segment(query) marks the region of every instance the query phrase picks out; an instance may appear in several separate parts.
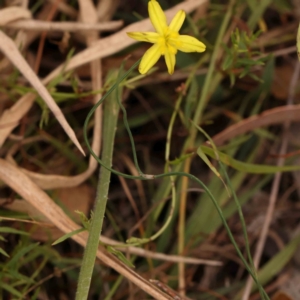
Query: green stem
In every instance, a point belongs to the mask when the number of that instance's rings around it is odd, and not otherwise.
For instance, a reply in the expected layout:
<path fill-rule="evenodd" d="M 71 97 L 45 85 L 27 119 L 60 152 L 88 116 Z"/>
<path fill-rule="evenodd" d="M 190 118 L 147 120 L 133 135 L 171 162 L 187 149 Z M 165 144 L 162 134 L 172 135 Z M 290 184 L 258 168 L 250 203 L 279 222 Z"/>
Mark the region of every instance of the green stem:
<path fill-rule="evenodd" d="M 88 298 L 89 289 L 99 243 L 99 238 L 102 229 L 104 216 L 106 208 L 111 172 L 106 168 L 100 168 L 97 193 L 95 202 L 94 213 L 92 217 L 87 244 L 85 249 L 81 268 L 78 282 L 78 286 L 76 296 L 76 300 L 84 300 Z M 118 117 L 119 107 L 117 101 L 112 97 L 106 104 L 104 109 L 103 132 L 106 132 L 103 142 L 102 159 L 103 163 L 107 166 L 112 166 L 112 160 L 114 139 Z"/>
<path fill-rule="evenodd" d="M 214 51 L 213 51 L 208 70 L 202 90 L 201 94 L 195 114 L 193 120 L 194 123 L 198 124 L 200 121 L 207 101 L 211 93 L 211 90 L 213 74 L 216 69 L 216 63 L 219 56 L 219 52 L 221 48 L 221 44 L 225 34 L 226 29 L 228 26 L 231 17 L 234 4 L 236 0 L 231 0 L 228 6 L 227 11 L 224 18 L 220 28 L 218 34 L 214 47 Z M 197 129 L 195 127 L 191 127 L 190 137 L 190 141 L 188 147 L 193 147 L 194 142 L 196 138 L 197 133 Z"/>
<path fill-rule="evenodd" d="M 229 236 L 229 237 L 245 267 L 249 273 L 252 277 L 256 284 L 260 286 L 260 289 L 263 293 L 265 299 L 269 299 L 267 295 L 264 291 L 251 267 L 245 259 L 238 246 L 232 234 L 228 224 L 223 214 L 222 210 L 217 201 L 214 197 L 211 192 L 205 184 L 193 175 L 188 173 L 182 172 L 172 172 L 155 175 L 151 175 L 140 173 L 139 176 L 135 176 L 129 175 L 125 173 L 119 172 L 111 168 L 111 161 L 107 164 L 96 155 L 91 147 L 91 146 L 87 137 L 87 125 L 93 113 L 96 109 L 104 100 L 110 94 L 115 90 L 123 79 L 127 77 L 132 70 L 136 67 L 139 62 L 137 62 L 120 78 L 118 78 L 115 84 L 111 88 L 92 109 L 88 115 L 85 121 L 84 128 L 84 138 L 88 148 L 91 154 L 97 161 L 102 167 L 101 170 L 106 169 L 110 176 L 110 172 L 121 176 L 125 178 L 147 180 L 155 179 L 173 176 L 185 176 L 192 180 L 197 182 L 202 187 L 209 197 L 213 203 L 218 213 Z M 95 231 L 94 239 L 98 238 L 97 239 L 96 247 L 93 254 L 92 250 L 91 253 L 94 257 L 89 260 L 84 257 L 84 264 L 85 259 L 89 262 L 92 261 L 92 265 L 90 262 L 90 273 L 86 273 L 87 279 L 85 282 L 85 286 L 80 287 L 88 292 L 92 270 L 98 245 L 99 236 L 101 232 L 101 228 L 96 228 L 93 232 Z M 126 128 L 130 137 L 130 140 L 133 145 L 133 149 L 135 149 L 133 139 L 128 123 L 128 121 L 125 114 L 124 116 L 124 120 Z M 95 212 L 93 220 L 97 218 L 100 214 Z M 109 121 L 112 117 L 110 115 L 105 114 Z M 134 151 L 134 160 L 137 164 L 136 154 Z M 76 299 L 85 300 L 86 297 L 82 298 L 78 297 Z M 124 108 L 118 99 L 118 102 L 121 106 L 122 110 Z M 107 192 L 104 197 L 105 202 L 107 198 Z M 102 227 L 103 216 L 100 223 Z M 110 131 L 114 133 L 115 126 L 112 131 Z M 106 158 L 103 154 L 103 159 L 107 159 Z M 108 189 L 108 182 L 107 184 L 106 188 Z M 88 256 L 86 255 L 87 249 L 84 256 Z M 93 234 L 90 232 L 90 236 Z M 96 240 L 92 241 L 96 243 Z M 104 210 L 103 213 L 104 216 Z"/>

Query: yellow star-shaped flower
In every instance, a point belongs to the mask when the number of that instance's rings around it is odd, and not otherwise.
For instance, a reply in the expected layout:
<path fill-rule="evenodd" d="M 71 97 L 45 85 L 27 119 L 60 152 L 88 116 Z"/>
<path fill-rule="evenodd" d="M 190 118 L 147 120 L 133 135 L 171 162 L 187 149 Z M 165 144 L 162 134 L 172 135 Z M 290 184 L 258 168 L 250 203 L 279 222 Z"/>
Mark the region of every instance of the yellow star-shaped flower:
<path fill-rule="evenodd" d="M 139 68 L 140 73 L 143 74 L 147 73 L 155 64 L 159 59 L 161 55 L 164 55 L 169 74 L 173 74 L 176 60 L 175 56 L 178 50 L 185 52 L 201 52 L 205 51 L 206 47 L 202 42 L 193 37 L 185 35 L 180 35 L 179 31 L 185 19 L 185 12 L 182 10 L 178 11 L 168 27 L 165 14 L 159 4 L 156 0 L 150 0 L 148 4 L 148 10 L 150 19 L 156 31 L 157 32 L 127 32 L 128 36 L 136 40 L 153 43 L 154 45 L 147 50 L 142 58 Z"/>

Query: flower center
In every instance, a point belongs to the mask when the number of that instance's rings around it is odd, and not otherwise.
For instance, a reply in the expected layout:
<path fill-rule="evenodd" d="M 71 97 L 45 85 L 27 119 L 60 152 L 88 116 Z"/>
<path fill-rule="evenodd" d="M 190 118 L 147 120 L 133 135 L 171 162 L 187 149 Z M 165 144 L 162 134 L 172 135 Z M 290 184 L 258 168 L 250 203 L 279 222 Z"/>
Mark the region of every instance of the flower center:
<path fill-rule="evenodd" d="M 160 36 L 158 40 L 158 44 L 160 45 L 161 54 L 163 55 L 167 52 L 172 52 L 170 53 L 175 54 L 177 53 L 176 44 L 176 39 L 178 39 L 179 34 L 176 32 L 169 29 L 169 27 L 166 27 L 164 31 L 163 35 Z"/>

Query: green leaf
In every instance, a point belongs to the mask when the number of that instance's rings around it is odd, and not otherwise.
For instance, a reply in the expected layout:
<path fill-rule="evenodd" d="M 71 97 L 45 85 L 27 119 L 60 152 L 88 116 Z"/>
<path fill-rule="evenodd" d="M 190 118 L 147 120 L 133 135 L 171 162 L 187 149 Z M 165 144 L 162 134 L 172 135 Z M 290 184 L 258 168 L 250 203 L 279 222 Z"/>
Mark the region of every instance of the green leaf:
<path fill-rule="evenodd" d="M 75 230 L 64 235 L 52 243 L 52 245 L 55 245 L 60 243 L 73 236 L 77 234 L 86 230 L 85 228 L 80 228 L 76 230 Z"/>
<path fill-rule="evenodd" d="M 75 210 L 75 214 L 76 212 L 79 216 L 82 224 L 85 230 L 86 229 L 88 232 L 90 228 L 90 226 L 91 220 L 87 218 L 85 214 L 82 212 L 78 210 Z"/>
<path fill-rule="evenodd" d="M 194 153 L 187 153 L 189 154 L 185 154 L 174 160 L 170 161 L 169 162 L 170 165 L 177 165 L 179 164 L 188 158 L 194 155 Z"/>
<path fill-rule="evenodd" d="M 0 249 L 0 254 L 5 255 L 3 256 L 9 257 L 9 256 L 5 250 L 1 248 Z"/>
<path fill-rule="evenodd" d="M 125 257 L 123 253 L 110 246 L 107 246 L 107 251 L 116 256 L 124 263 L 128 266 L 134 268 L 136 267 Z"/>
<path fill-rule="evenodd" d="M 272 278 L 278 274 L 291 259 L 298 248 L 298 247 L 300 243 L 300 236 L 297 236 L 277 254 L 258 271 L 258 276 L 259 280 L 263 285 L 268 283 Z M 256 287 L 253 288 L 256 289 Z"/>
<path fill-rule="evenodd" d="M 18 230 L 11 227 L 0 227 L 0 233 L 9 233 L 16 234 L 25 235 L 29 235 L 29 233 L 24 231 Z"/>
<path fill-rule="evenodd" d="M 217 151 L 217 153 L 221 162 L 239 171 L 244 172 L 255 174 L 270 174 L 278 172 L 284 172 L 300 170 L 300 166 L 278 166 L 262 165 L 245 163 L 237 160 L 219 151 Z M 200 146 L 201 150 L 207 155 L 215 159 L 216 159 L 216 154 L 215 154 L 213 149 L 206 146 Z"/>
<path fill-rule="evenodd" d="M 188 90 L 188 94 L 187 94 L 185 103 L 184 108 L 184 114 L 185 124 L 187 127 L 188 129 L 189 125 L 189 121 L 188 120 L 192 118 L 192 114 L 194 113 L 195 105 L 196 105 L 199 93 L 199 86 L 197 80 L 193 77 L 190 84 L 190 88 Z"/>
<path fill-rule="evenodd" d="M 205 154 L 202 150 L 200 146 L 197 150 L 197 153 L 200 157 L 206 164 L 217 177 L 221 177 L 220 173 L 217 170 L 211 163 Z"/>
<path fill-rule="evenodd" d="M 31 245 L 22 248 L 18 251 L 6 265 L 6 268 L 8 268 L 13 265 L 15 264 L 29 252 L 31 251 L 39 245 L 39 243 L 35 243 L 33 244 L 29 244 Z"/>
<path fill-rule="evenodd" d="M 269 261 L 258 271 L 257 275 L 259 282 L 263 285 L 267 284 L 271 279 L 279 273 L 292 258 L 298 247 L 300 243 L 300 236 L 297 236 L 286 246 L 277 254 Z M 242 289 L 236 296 L 234 300 L 242 299 L 241 298 L 243 291 Z M 256 291 L 258 286 L 254 285 L 252 289 L 252 292 Z"/>
<path fill-rule="evenodd" d="M 11 295 L 13 295 L 20 298 L 20 300 L 23 296 L 20 292 L 15 289 L 9 284 L 3 283 L 5 282 L 0 282 L 0 288 L 4 289 L 5 290 Z"/>

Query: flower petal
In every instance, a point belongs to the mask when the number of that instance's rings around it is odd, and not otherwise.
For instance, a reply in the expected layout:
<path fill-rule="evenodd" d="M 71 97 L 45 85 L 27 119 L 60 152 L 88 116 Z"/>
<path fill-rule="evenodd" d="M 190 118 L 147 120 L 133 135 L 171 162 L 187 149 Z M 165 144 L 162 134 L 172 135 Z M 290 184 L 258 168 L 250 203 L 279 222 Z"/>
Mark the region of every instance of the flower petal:
<path fill-rule="evenodd" d="M 164 29 L 167 28 L 167 22 L 166 17 L 162 9 L 159 4 L 156 0 L 150 0 L 148 4 L 148 9 L 149 15 L 151 22 L 155 29 L 159 34 L 163 34 L 164 33 Z"/>
<path fill-rule="evenodd" d="M 169 43 L 174 47 L 183 52 L 204 52 L 206 48 L 206 47 L 202 42 L 195 38 L 187 35 L 180 35 L 176 38 L 171 38 L 169 39 Z"/>
<path fill-rule="evenodd" d="M 172 20 L 169 26 L 169 28 L 170 30 L 178 32 L 180 29 L 185 19 L 186 14 L 185 13 L 183 10 L 179 10 Z"/>
<path fill-rule="evenodd" d="M 174 73 L 175 63 L 176 63 L 175 54 L 169 51 L 166 51 L 165 55 L 163 56 L 165 56 L 165 60 L 168 70 L 169 75 Z"/>
<path fill-rule="evenodd" d="M 141 41 L 152 43 L 156 43 L 159 37 L 159 34 L 155 32 L 127 32 L 127 35 L 131 38 L 136 40 Z"/>
<path fill-rule="evenodd" d="M 155 44 L 152 46 L 147 50 L 142 58 L 141 62 L 139 66 L 139 72 L 142 74 L 144 74 L 148 72 L 155 64 L 159 59 L 161 55 L 161 50 L 159 45 L 157 44 Z"/>

